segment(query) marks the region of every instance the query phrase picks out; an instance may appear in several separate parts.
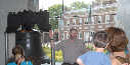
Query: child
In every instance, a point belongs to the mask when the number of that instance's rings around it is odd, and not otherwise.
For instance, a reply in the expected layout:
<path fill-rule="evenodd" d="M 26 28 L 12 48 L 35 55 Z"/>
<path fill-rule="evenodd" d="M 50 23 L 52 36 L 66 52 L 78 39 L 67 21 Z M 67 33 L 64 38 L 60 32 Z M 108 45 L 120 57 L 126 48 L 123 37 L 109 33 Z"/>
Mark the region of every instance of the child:
<path fill-rule="evenodd" d="M 93 38 L 93 43 L 95 47 L 95 51 L 89 51 L 82 55 L 78 57 L 77 62 L 79 65 L 111 65 L 111 62 L 109 56 L 107 56 L 107 55 L 103 53 L 105 48 L 108 46 L 109 38 L 106 32 L 104 31 L 100 31 L 96 33 L 95 34 Z"/>
<path fill-rule="evenodd" d="M 25 60 L 24 54 L 24 50 L 23 49 L 20 45 L 16 45 L 12 50 L 12 54 L 14 55 L 13 58 L 12 57 L 10 61 L 9 61 L 7 65 L 33 65 L 31 61 L 29 61 Z"/>

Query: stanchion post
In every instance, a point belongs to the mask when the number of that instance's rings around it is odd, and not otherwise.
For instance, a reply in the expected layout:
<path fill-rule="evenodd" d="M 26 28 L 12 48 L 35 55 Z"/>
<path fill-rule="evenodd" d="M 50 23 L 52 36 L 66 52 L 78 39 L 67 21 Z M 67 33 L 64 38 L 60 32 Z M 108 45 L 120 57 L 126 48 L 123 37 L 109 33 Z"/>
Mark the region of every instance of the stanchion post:
<path fill-rule="evenodd" d="M 51 29 L 49 32 L 50 39 L 51 51 L 51 65 L 55 65 L 55 47 L 53 35 L 53 31 Z"/>

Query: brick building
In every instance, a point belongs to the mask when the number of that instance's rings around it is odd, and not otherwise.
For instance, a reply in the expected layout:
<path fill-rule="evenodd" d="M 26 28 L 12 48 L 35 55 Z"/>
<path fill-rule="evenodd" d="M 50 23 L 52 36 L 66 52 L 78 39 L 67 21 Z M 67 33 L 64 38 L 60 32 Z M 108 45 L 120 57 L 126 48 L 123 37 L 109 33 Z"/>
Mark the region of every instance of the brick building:
<path fill-rule="evenodd" d="M 108 27 L 114 26 L 116 20 L 115 16 L 116 17 L 117 8 L 116 4 L 117 6 L 117 1 L 115 0 L 96 0 L 89 6 L 91 7 L 87 9 L 73 10 L 65 12 L 64 12 L 62 20 L 59 20 L 59 26 L 60 36 L 61 40 L 68 39 L 69 37 L 69 32 L 70 28 L 74 28 L 78 30 L 79 33 L 78 38 L 83 40 L 87 42 L 90 41 L 91 41 L 92 36 L 94 33 L 95 32 L 101 30 L 103 30 Z"/>

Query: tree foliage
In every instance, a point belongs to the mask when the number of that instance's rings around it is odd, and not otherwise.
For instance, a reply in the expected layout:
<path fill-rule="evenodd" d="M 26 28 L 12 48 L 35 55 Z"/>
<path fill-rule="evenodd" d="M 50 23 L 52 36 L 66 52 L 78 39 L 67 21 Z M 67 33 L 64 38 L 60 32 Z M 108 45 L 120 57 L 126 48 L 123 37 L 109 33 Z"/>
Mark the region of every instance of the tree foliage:
<path fill-rule="evenodd" d="M 48 11 L 49 11 L 50 22 L 52 29 L 57 29 L 58 27 L 58 18 L 62 16 L 62 11 L 63 13 L 62 8 L 62 4 L 56 4 L 54 5 L 50 7 L 49 7 Z M 78 10 L 76 9 L 87 8 L 89 6 L 83 2 L 75 1 L 77 2 L 73 2 L 70 7 L 64 6 L 64 11 L 69 11 L 73 9 Z"/>
<path fill-rule="evenodd" d="M 57 18 L 61 16 L 62 12 L 62 5 L 60 4 L 56 4 L 54 5 L 50 7 L 49 6 L 49 11 L 50 23 L 52 27 L 52 29 L 57 29 L 58 27 L 58 19 Z"/>
<path fill-rule="evenodd" d="M 88 8 L 88 5 L 82 1 L 83 2 L 77 1 L 75 3 L 74 1 L 71 5 L 71 7 L 75 10 L 84 8 Z"/>
<path fill-rule="evenodd" d="M 56 4 L 50 7 L 49 8 L 50 17 L 59 16 L 62 14 L 62 5 L 60 4 Z"/>

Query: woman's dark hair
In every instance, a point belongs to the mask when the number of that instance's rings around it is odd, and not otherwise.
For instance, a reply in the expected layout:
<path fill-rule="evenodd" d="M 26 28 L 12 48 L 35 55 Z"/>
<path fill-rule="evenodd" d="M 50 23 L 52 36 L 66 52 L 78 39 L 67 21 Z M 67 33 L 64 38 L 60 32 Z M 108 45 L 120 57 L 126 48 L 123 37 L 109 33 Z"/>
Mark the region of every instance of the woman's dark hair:
<path fill-rule="evenodd" d="M 104 31 L 99 31 L 95 33 L 93 37 L 93 42 L 96 47 L 101 48 L 105 48 L 109 40 L 109 38 L 106 32 Z"/>
<path fill-rule="evenodd" d="M 110 42 L 108 43 L 110 43 L 108 47 L 108 50 L 112 52 L 116 52 L 123 51 L 126 49 L 128 42 L 128 38 L 127 38 L 125 33 L 122 29 L 114 27 L 110 27 L 105 30 L 108 34 L 110 38 Z"/>

